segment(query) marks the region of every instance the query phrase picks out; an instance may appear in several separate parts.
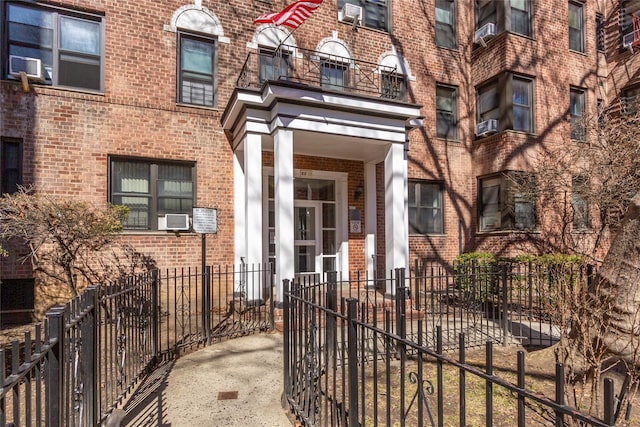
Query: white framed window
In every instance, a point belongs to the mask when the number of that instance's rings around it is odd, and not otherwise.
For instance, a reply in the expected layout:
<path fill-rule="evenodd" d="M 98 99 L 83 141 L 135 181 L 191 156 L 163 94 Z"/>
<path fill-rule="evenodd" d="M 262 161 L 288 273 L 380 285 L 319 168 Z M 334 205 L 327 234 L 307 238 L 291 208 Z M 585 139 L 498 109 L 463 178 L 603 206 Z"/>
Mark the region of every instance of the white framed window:
<path fill-rule="evenodd" d="M 103 44 L 104 20 L 103 16 L 47 7 L 32 4 L 9 2 L 6 9 L 7 31 L 7 52 L 9 56 L 40 59 L 43 69 L 43 75 L 45 84 L 83 89 L 94 91 L 104 91 L 104 49 Z"/>
<path fill-rule="evenodd" d="M 215 39 L 183 32 L 178 32 L 179 46 L 178 77 L 178 102 L 188 104 L 212 107 L 216 105 L 216 58 L 217 52 Z"/>

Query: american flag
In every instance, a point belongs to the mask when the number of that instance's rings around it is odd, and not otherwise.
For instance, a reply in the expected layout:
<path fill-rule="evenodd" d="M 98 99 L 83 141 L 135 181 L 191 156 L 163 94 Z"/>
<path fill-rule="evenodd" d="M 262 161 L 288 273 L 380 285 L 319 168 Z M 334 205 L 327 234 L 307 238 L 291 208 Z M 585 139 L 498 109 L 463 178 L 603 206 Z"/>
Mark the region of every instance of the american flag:
<path fill-rule="evenodd" d="M 262 24 L 260 23 L 272 24 L 279 26 L 283 25 L 295 29 L 319 7 L 323 0 L 298 0 L 284 8 L 281 12 L 265 14 L 255 19 L 253 24 Z"/>

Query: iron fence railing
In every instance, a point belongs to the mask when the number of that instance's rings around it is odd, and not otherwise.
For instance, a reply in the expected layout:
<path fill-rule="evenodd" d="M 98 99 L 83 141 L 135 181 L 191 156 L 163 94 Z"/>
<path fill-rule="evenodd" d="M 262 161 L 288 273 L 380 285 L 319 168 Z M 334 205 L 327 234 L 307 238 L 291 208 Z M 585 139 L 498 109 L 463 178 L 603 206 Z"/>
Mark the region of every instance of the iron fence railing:
<path fill-rule="evenodd" d="M 524 352 L 517 352 L 516 380 L 509 381 L 494 375 L 493 341 L 489 339 L 484 342 L 486 358 L 483 368 L 466 363 L 467 333 L 461 330 L 457 337 L 457 359 L 446 352 L 445 322 L 438 324 L 433 332 L 434 345 L 427 343 L 428 315 L 410 313 L 415 309 L 409 301 L 408 282 L 403 270 L 396 270 L 394 298 L 382 298 L 376 303 L 366 299 L 348 296 L 334 275 L 328 275 L 326 284 L 304 281 L 284 284 L 284 355 L 283 359 L 285 395 L 291 411 L 306 426 L 422 425 L 469 425 L 468 418 L 475 417 L 471 424 L 498 425 L 564 425 L 613 426 L 615 417 L 615 398 L 611 379 L 605 380 L 603 420 L 566 406 L 564 390 L 564 367 L 558 363 L 554 379 L 555 393 L 551 398 L 527 388 Z M 494 396 L 500 396 L 501 406 L 510 405 L 510 420 L 495 419 Z M 502 265 L 496 273 L 501 285 L 508 284 L 509 271 Z M 468 405 L 472 393 L 481 393 L 482 407 Z M 424 368 L 427 360 L 436 366 L 428 374 Z M 406 327 L 415 323 L 415 335 L 409 334 Z M 471 393 L 467 389 L 470 385 L 479 383 Z M 505 396 L 511 396 L 510 404 L 505 404 Z"/>
<path fill-rule="evenodd" d="M 94 426 L 107 419 L 112 410 L 130 397 L 142 379 L 163 360 L 176 357 L 193 348 L 227 338 L 273 328 L 273 285 L 270 265 L 244 265 L 237 267 L 207 267 L 205 271 L 194 269 L 178 269 L 138 274 L 103 286 L 91 287 L 79 297 L 62 306 L 55 307 L 49 311 L 43 324 L 35 325 L 35 333 L 27 332 L 22 343 L 16 340 L 11 343 L 10 350 L 0 349 L 0 425 L 31 426 Z M 259 292 L 259 298 L 251 292 Z"/>
<path fill-rule="evenodd" d="M 249 53 L 236 83 L 236 87 L 247 88 L 260 88 L 265 81 L 285 81 L 298 83 L 330 90 L 403 100 L 406 95 L 406 84 L 400 71 L 393 67 L 360 60 L 301 48 L 287 45 L 281 45 L 275 50 L 265 50 Z"/>

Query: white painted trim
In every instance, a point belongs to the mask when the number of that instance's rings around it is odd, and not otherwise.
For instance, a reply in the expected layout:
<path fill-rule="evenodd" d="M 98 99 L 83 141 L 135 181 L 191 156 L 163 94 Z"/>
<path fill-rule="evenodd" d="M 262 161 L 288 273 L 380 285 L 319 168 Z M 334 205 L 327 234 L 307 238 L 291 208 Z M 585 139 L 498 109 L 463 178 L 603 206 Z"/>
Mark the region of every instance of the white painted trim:
<path fill-rule="evenodd" d="M 371 280 L 375 277 L 375 270 L 376 260 L 374 258 L 376 254 L 377 211 L 376 194 L 376 163 L 365 163 L 365 212 L 365 263 L 368 279 Z"/>
<path fill-rule="evenodd" d="M 234 263 L 239 266 L 242 258 L 246 259 L 246 241 L 245 208 L 245 176 L 244 176 L 242 151 L 238 151 L 233 155 L 234 173 Z M 236 291 L 239 289 L 233 289 Z"/>

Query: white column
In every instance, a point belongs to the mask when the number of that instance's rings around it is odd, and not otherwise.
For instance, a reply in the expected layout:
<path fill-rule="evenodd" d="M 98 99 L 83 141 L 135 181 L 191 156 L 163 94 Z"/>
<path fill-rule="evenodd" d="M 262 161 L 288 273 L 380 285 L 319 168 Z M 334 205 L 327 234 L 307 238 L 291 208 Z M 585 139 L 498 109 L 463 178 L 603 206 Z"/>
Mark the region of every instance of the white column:
<path fill-rule="evenodd" d="M 280 129 L 275 132 L 274 139 L 274 173 L 275 195 L 276 265 L 276 302 L 283 302 L 283 293 L 282 280 L 287 279 L 293 279 L 295 274 L 294 257 L 294 192 L 293 181 L 294 177 L 293 162 L 293 134 L 291 130 Z"/>
<path fill-rule="evenodd" d="M 245 197 L 245 177 L 243 167 L 243 151 L 236 151 L 233 156 L 234 166 L 234 265 L 240 265 L 242 258 L 246 259 L 246 252 Z M 238 289 L 233 290 L 238 292 Z"/>
<path fill-rule="evenodd" d="M 244 141 L 244 165 L 245 187 L 245 241 L 247 258 L 246 259 L 247 267 L 249 272 L 244 280 L 246 285 L 246 298 L 249 303 L 257 303 L 263 301 L 262 287 L 263 283 L 257 268 L 264 262 L 263 256 L 262 233 L 262 156 L 261 136 L 257 134 L 247 134 Z"/>
<path fill-rule="evenodd" d="M 386 265 L 387 272 L 396 268 L 408 268 L 408 224 L 407 201 L 407 162 L 404 158 L 404 146 L 400 144 L 392 144 L 385 158 L 385 231 Z M 392 295 L 395 291 L 392 284 L 388 282 L 386 293 Z"/>
<path fill-rule="evenodd" d="M 376 195 L 377 191 L 376 186 L 376 167 L 375 163 L 366 163 L 364 168 L 365 180 L 365 253 L 366 258 L 365 262 L 368 279 L 373 281 L 375 266 L 376 242 L 375 238 L 376 234 L 377 222 Z M 375 283 L 371 282 L 366 285 L 375 286 Z"/>

